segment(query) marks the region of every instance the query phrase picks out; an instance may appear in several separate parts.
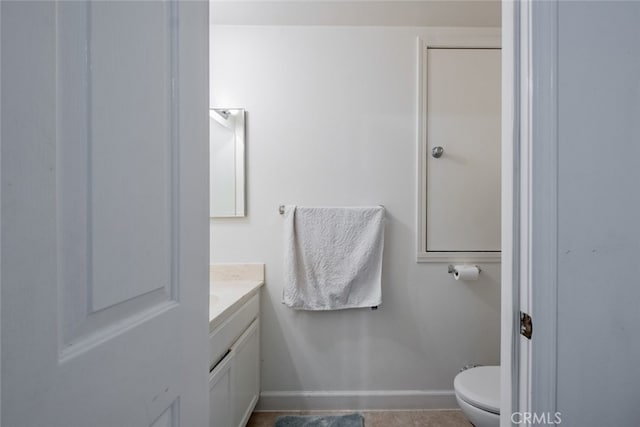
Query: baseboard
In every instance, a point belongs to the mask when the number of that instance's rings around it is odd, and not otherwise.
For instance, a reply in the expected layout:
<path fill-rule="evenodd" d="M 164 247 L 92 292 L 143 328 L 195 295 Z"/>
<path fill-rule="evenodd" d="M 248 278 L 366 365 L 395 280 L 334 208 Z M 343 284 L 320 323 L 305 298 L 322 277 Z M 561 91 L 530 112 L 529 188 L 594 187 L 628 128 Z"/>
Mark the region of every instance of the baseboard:
<path fill-rule="evenodd" d="M 255 411 L 319 410 L 408 410 L 431 409 L 458 409 L 453 390 L 424 391 L 420 390 L 374 390 L 370 391 L 262 391 Z"/>

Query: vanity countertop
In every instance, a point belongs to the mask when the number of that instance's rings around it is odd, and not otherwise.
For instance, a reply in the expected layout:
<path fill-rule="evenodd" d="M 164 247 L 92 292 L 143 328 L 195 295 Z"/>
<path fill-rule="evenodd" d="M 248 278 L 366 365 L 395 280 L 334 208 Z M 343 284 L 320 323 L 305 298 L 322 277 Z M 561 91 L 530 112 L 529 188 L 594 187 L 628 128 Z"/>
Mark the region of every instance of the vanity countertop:
<path fill-rule="evenodd" d="M 218 281 L 210 283 L 209 318 L 209 331 L 211 332 L 227 318 L 253 296 L 258 293 L 260 288 L 265 282 L 261 280 L 235 280 L 231 281 Z"/>
<path fill-rule="evenodd" d="M 210 289 L 209 312 L 209 331 L 212 332 L 246 302 L 259 292 L 260 287 L 264 285 L 264 264 L 254 263 L 248 264 L 210 264 Z"/>

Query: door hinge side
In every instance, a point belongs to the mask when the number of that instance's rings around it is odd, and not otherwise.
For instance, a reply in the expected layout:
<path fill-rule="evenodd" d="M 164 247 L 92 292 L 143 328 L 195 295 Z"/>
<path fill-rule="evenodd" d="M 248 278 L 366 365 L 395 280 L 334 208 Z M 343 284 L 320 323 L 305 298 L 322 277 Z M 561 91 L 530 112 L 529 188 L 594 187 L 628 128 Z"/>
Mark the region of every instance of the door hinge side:
<path fill-rule="evenodd" d="M 533 330 L 532 317 L 528 314 L 520 311 L 520 334 L 527 338 L 527 339 L 531 339 Z"/>

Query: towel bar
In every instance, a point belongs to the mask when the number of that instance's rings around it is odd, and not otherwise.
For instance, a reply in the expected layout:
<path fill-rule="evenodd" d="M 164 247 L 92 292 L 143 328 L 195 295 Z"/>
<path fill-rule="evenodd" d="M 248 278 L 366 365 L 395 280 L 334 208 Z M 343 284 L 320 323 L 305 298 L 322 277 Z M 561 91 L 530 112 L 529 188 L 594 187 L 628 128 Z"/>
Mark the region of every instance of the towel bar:
<path fill-rule="evenodd" d="M 285 205 L 279 205 L 279 206 L 278 210 L 279 214 L 283 215 L 285 212 Z M 383 205 L 379 205 L 380 207 L 385 208 L 385 206 Z"/>

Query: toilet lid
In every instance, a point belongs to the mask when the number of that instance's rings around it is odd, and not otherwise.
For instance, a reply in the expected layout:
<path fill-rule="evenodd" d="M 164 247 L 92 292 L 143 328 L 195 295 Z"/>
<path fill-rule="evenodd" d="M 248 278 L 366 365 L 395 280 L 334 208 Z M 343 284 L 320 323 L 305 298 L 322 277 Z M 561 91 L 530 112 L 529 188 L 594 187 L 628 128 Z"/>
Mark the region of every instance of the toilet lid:
<path fill-rule="evenodd" d="M 463 371 L 454 378 L 454 388 L 459 397 L 468 403 L 481 409 L 492 413 L 499 414 L 500 400 L 500 366 L 480 366 Z"/>

